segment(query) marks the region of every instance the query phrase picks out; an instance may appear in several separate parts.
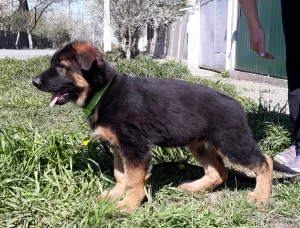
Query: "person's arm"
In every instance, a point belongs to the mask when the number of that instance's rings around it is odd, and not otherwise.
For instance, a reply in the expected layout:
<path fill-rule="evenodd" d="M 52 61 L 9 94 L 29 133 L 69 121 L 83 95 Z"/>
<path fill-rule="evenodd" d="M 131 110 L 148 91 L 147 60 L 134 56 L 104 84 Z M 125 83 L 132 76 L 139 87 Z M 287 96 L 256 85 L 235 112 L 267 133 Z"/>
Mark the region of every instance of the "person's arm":
<path fill-rule="evenodd" d="M 241 7 L 247 21 L 249 31 L 250 35 L 250 46 L 253 51 L 254 51 L 263 58 L 274 59 L 274 56 L 273 56 L 269 53 L 265 51 L 265 37 L 263 29 L 261 27 L 258 15 L 257 6 L 257 1 L 255 0 L 239 0 Z"/>

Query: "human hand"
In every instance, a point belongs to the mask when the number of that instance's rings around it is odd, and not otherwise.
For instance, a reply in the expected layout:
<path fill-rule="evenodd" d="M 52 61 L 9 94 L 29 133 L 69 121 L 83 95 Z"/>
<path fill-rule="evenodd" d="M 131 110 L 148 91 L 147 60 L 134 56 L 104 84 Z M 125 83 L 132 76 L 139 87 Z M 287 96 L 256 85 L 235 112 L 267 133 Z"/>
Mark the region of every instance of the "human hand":
<path fill-rule="evenodd" d="M 251 28 L 249 29 L 250 37 L 250 48 L 257 53 L 260 57 L 268 59 L 275 59 L 275 57 L 269 53 L 265 51 L 265 38 L 264 31 L 261 29 L 263 28 Z"/>

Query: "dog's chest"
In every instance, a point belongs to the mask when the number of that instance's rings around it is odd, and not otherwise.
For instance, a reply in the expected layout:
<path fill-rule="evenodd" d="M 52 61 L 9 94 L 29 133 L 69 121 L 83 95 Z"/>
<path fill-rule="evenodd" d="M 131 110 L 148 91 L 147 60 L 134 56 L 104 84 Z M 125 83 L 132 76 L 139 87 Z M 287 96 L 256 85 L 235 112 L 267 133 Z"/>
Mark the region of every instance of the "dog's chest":
<path fill-rule="evenodd" d="M 110 127 L 98 126 L 92 130 L 92 135 L 98 139 L 102 141 L 103 141 L 107 142 L 113 146 L 116 146 L 118 143 L 117 135 L 112 131 Z"/>

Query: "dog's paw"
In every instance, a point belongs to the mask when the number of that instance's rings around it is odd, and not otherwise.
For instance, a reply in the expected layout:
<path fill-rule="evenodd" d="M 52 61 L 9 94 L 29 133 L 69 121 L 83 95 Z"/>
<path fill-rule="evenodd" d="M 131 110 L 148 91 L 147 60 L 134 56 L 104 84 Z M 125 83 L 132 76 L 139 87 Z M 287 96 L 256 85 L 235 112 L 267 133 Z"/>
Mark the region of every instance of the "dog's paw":
<path fill-rule="evenodd" d="M 252 203 L 258 204 L 258 205 L 267 203 L 267 202 L 269 198 L 269 197 L 263 194 L 260 194 L 256 192 L 250 192 L 249 194 L 248 192 L 247 200 Z"/>
<path fill-rule="evenodd" d="M 121 185 L 117 185 L 119 184 L 115 185 L 110 191 L 105 191 L 97 198 L 100 200 L 107 200 L 105 199 L 113 200 L 119 198 L 121 198 L 124 194 L 126 189 L 125 186 Z"/>
<path fill-rule="evenodd" d="M 119 192 L 114 190 L 113 188 L 111 191 L 104 191 L 98 198 L 98 200 L 113 200 L 121 197 L 123 193 L 124 192 Z"/>
<path fill-rule="evenodd" d="M 102 194 L 98 196 L 98 200 L 102 200 L 111 199 L 112 197 L 112 196 L 109 191 L 103 191 L 105 192 L 101 193 Z"/>
<path fill-rule="evenodd" d="M 197 184 L 197 182 L 195 181 L 187 180 L 189 181 L 185 181 L 181 183 L 178 187 L 180 190 L 187 192 L 197 192 L 201 190 Z"/>
<path fill-rule="evenodd" d="M 121 212 L 130 212 L 134 210 L 135 209 L 140 206 L 140 203 L 135 201 L 131 201 L 125 198 L 125 199 L 117 203 L 116 208 L 119 208 Z"/>

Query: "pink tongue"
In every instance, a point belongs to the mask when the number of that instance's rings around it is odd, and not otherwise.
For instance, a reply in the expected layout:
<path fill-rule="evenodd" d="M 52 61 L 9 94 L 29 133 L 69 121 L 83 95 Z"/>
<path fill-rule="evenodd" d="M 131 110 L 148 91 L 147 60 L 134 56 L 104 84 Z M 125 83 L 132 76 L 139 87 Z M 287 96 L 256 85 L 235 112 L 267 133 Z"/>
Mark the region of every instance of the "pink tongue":
<path fill-rule="evenodd" d="M 56 103 L 58 100 L 60 96 L 60 91 L 56 92 L 52 95 L 52 96 L 50 100 L 50 107 L 53 107 Z"/>

